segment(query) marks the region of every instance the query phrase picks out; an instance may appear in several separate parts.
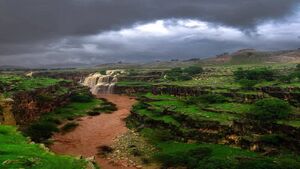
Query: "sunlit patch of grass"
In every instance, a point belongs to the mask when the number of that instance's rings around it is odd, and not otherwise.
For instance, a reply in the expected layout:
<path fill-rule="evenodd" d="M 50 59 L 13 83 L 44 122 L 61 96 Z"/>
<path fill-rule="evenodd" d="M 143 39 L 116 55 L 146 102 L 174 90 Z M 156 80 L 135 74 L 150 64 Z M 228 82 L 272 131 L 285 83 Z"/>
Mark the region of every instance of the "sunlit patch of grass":
<path fill-rule="evenodd" d="M 17 132 L 15 127 L 0 125 L 0 168 L 7 169 L 19 168 L 42 169 L 52 169 L 56 168 L 73 169 L 82 169 L 86 167 L 87 163 L 85 160 L 78 160 L 74 158 L 67 156 L 62 156 L 56 155 L 43 149 L 40 145 L 36 144 L 29 144 L 29 141 L 18 132 Z"/>

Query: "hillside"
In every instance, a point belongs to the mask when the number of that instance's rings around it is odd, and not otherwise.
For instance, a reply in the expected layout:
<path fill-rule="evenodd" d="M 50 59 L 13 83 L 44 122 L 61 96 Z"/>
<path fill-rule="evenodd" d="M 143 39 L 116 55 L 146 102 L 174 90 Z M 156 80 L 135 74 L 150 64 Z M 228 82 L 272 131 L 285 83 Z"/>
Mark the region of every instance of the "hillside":
<path fill-rule="evenodd" d="M 295 50 L 275 51 L 260 51 L 253 49 L 245 49 L 229 54 L 227 53 L 216 56 L 216 57 L 203 60 L 205 63 L 218 64 L 249 64 L 268 63 L 296 63 L 300 62 L 300 49 Z"/>

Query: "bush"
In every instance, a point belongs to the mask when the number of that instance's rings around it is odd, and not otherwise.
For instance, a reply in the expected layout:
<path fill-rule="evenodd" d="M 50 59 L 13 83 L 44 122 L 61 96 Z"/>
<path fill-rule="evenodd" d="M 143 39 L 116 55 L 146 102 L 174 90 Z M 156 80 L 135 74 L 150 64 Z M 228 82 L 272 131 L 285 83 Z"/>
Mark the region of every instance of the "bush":
<path fill-rule="evenodd" d="M 186 151 L 187 150 L 184 150 L 172 153 L 161 153 L 155 156 L 155 159 L 162 163 L 163 166 L 167 168 L 170 167 L 185 167 L 189 169 L 193 169 L 197 168 L 199 161 L 205 158 L 210 156 L 212 152 L 212 150 L 208 148 L 204 147 L 199 147 L 197 148 Z"/>
<path fill-rule="evenodd" d="M 100 112 L 96 111 L 89 111 L 87 114 L 90 116 L 96 116 L 100 115 Z"/>
<path fill-rule="evenodd" d="M 25 130 L 25 134 L 30 137 L 35 142 L 41 142 L 45 141 L 50 138 L 53 134 L 54 132 L 58 132 L 59 131 L 55 124 L 50 122 L 39 122 L 31 125 Z"/>
<path fill-rule="evenodd" d="M 258 82 L 259 81 L 254 80 L 242 79 L 238 81 L 242 87 L 243 89 L 248 90 L 252 89 Z"/>
<path fill-rule="evenodd" d="M 174 68 L 166 72 L 166 76 L 165 76 L 167 80 L 176 81 L 184 81 L 191 80 L 192 78 L 191 76 L 183 71 L 183 69 L 179 68 Z"/>
<path fill-rule="evenodd" d="M 43 103 L 48 102 L 54 101 L 53 100 L 52 96 L 46 95 L 47 94 L 42 94 L 37 96 L 37 100 Z"/>
<path fill-rule="evenodd" d="M 93 99 L 92 98 L 90 95 L 84 94 L 75 94 L 70 96 L 71 101 L 75 102 L 79 102 L 84 103 L 89 102 Z"/>
<path fill-rule="evenodd" d="M 269 135 L 264 135 L 259 138 L 260 141 L 265 144 L 277 146 L 281 146 L 280 145 L 284 140 L 284 136 L 276 134 L 271 134 Z"/>
<path fill-rule="evenodd" d="M 236 165 L 232 160 L 224 159 L 226 158 L 222 158 L 210 157 L 212 158 L 205 159 L 200 161 L 197 166 L 196 169 L 237 169 Z"/>
<path fill-rule="evenodd" d="M 251 110 L 250 116 L 255 118 L 256 120 L 267 121 L 271 121 L 285 118 L 290 114 L 291 110 L 291 106 L 285 101 L 275 98 L 266 98 L 268 99 L 263 99 L 256 102 L 254 106 Z"/>
<path fill-rule="evenodd" d="M 237 81 L 244 79 L 251 80 L 259 81 L 263 80 L 270 81 L 274 80 L 274 78 L 275 72 L 266 68 L 262 68 L 249 70 L 244 70 L 240 68 L 238 70 L 234 72 L 234 76 Z"/>
<path fill-rule="evenodd" d="M 75 129 L 79 124 L 74 122 L 70 122 L 66 124 L 60 129 L 64 132 L 64 133 L 69 132 Z"/>
<path fill-rule="evenodd" d="M 272 160 L 268 159 L 254 159 L 248 160 L 249 159 L 240 161 L 237 168 L 246 169 L 279 169 L 282 168 L 277 165 Z"/>
<path fill-rule="evenodd" d="M 207 95 L 203 95 L 199 97 L 200 101 L 202 101 L 204 103 L 214 104 L 215 103 L 223 103 L 227 101 L 226 97 L 222 96 L 224 95 L 216 94 L 205 94 Z"/>
<path fill-rule="evenodd" d="M 226 97 L 222 95 L 218 94 L 214 94 L 210 93 L 211 94 L 206 94 L 201 96 L 197 96 L 189 97 L 186 102 L 188 104 L 202 104 L 202 103 L 206 104 L 223 103 L 227 101 Z"/>
<path fill-rule="evenodd" d="M 99 73 L 102 75 L 106 75 L 106 70 L 101 70 Z"/>
<path fill-rule="evenodd" d="M 183 71 L 189 75 L 193 76 L 194 75 L 199 74 L 203 72 L 203 68 L 198 66 L 192 66 L 185 68 Z"/>
<path fill-rule="evenodd" d="M 300 71 L 300 64 L 297 64 L 296 69 L 298 71 Z"/>

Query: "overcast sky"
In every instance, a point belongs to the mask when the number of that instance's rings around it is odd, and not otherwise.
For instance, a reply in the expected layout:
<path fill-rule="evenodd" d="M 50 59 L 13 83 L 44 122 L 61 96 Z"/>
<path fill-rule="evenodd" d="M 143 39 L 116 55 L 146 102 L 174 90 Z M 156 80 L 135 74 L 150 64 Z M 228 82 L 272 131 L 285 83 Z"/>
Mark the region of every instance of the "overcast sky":
<path fill-rule="evenodd" d="M 57 65 L 61 66 L 82 64 L 89 65 L 120 61 L 127 62 L 140 62 L 160 60 L 199 58 L 207 57 L 226 52 L 231 52 L 244 48 L 255 48 L 261 50 L 276 50 L 300 48 L 300 0 L 0 0 L 0 65 L 20 65 L 28 67 L 33 67 L 51 65 Z"/>

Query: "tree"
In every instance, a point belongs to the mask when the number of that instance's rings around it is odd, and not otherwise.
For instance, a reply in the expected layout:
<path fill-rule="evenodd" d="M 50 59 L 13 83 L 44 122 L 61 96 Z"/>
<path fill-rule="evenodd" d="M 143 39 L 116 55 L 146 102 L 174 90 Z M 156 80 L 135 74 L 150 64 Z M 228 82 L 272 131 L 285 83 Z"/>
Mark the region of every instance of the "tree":
<path fill-rule="evenodd" d="M 300 64 L 297 64 L 296 69 L 298 71 L 300 71 Z"/>
<path fill-rule="evenodd" d="M 291 107 L 288 102 L 275 98 L 267 98 L 257 101 L 254 105 L 249 114 L 250 117 L 252 117 L 257 120 L 262 121 L 267 121 L 265 122 L 272 121 L 287 118 L 291 111 Z"/>
<path fill-rule="evenodd" d="M 241 68 L 238 69 L 238 70 L 234 72 L 234 76 L 237 81 L 242 80 L 240 79 L 255 80 L 259 81 L 263 80 L 270 81 L 274 80 L 274 78 L 275 72 L 266 68 L 260 68 L 249 70 L 244 70 Z"/>
<path fill-rule="evenodd" d="M 203 72 L 203 68 L 199 66 L 191 66 L 186 68 L 185 67 L 184 72 L 192 76 L 198 74 L 199 74 Z"/>
<path fill-rule="evenodd" d="M 183 69 L 179 68 L 174 68 L 166 72 L 166 78 L 167 80 L 176 81 L 184 81 L 191 80 L 192 78 L 191 76 L 183 71 Z"/>
<path fill-rule="evenodd" d="M 243 89 L 248 90 L 252 89 L 258 82 L 259 81 L 254 80 L 242 79 L 238 81 L 242 87 Z"/>

